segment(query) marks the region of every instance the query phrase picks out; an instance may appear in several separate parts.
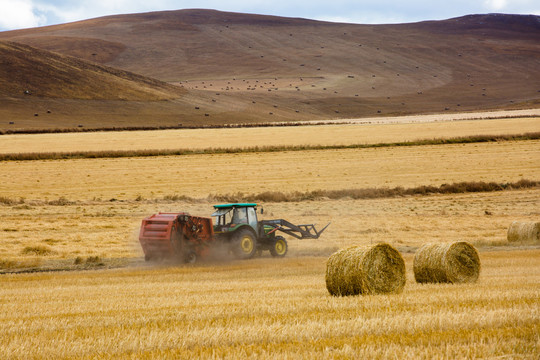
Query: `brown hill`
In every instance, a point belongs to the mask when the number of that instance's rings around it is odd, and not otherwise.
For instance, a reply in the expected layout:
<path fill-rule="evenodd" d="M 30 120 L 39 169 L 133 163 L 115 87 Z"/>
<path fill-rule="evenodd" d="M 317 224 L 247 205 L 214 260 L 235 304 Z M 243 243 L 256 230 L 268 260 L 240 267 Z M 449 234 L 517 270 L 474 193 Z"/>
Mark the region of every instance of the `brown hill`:
<path fill-rule="evenodd" d="M 168 125 L 202 123 L 224 123 L 362 117 L 437 112 L 530 107 L 539 105 L 540 91 L 540 22 L 538 16 L 499 15 L 476 15 L 447 20 L 395 25 L 364 25 L 329 23 L 310 20 L 220 12 L 208 10 L 182 10 L 106 17 L 60 25 L 0 33 L 0 38 L 23 43 L 166 81 L 183 87 L 190 92 L 180 99 L 164 102 L 126 103 L 110 112 L 105 108 L 94 106 L 98 120 L 93 121 L 89 110 L 87 119 L 89 126 L 125 124 L 157 124 Z M 60 126 L 69 126 L 61 119 L 56 119 Z"/>
<path fill-rule="evenodd" d="M 0 58 L 2 62 L 0 69 L 0 96 L 9 97 L 18 96 L 22 94 L 46 98 L 105 100 L 153 101 L 177 98 L 188 91 L 184 90 L 166 83 L 129 72 L 91 63 L 90 62 L 44 50 L 37 49 L 27 45 L 11 42 L 0 42 Z"/>

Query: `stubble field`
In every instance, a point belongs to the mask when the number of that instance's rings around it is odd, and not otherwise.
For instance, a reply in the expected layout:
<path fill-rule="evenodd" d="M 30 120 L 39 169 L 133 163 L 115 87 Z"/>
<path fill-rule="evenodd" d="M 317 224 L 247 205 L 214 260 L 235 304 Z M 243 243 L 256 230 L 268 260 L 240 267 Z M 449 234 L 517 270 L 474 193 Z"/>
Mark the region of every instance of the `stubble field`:
<path fill-rule="evenodd" d="M 483 269 L 480 282 L 472 285 L 415 285 L 410 272 L 404 292 L 398 295 L 336 298 L 329 296 L 324 286 L 324 259 L 320 257 L 285 258 L 281 261 L 262 259 L 209 266 L 149 268 L 79 273 L 9 275 L 2 279 L 0 351 L 5 358 L 105 359 L 220 358 L 230 359 L 245 358 L 324 358 L 328 359 L 353 358 L 449 359 L 468 358 L 538 358 L 539 311 L 538 307 L 540 252 L 536 251 L 482 252 Z M 405 254 L 406 266 L 412 268 L 412 255 Z"/>
<path fill-rule="evenodd" d="M 540 351 L 540 318 L 538 303 L 540 296 L 540 247 L 536 244 L 508 245 L 505 231 L 512 220 L 536 220 L 540 215 L 540 189 L 369 199 L 347 199 L 265 203 L 265 218 L 285 218 L 296 223 L 332 223 L 320 240 L 290 241 L 288 257 L 277 261 L 268 255 L 248 261 L 225 260 L 186 267 L 171 263 L 145 264 L 136 238 L 141 219 L 157 211 L 187 211 L 195 215 L 209 215 L 214 201 L 209 195 L 274 191 L 295 191 L 429 185 L 466 181 L 511 182 L 523 178 L 540 180 L 540 142 L 532 140 L 494 143 L 266 153 L 217 154 L 144 158 L 0 162 L 1 187 L 0 264 L 2 272 L 19 272 L 26 269 L 75 270 L 66 272 L 16 273 L 0 275 L 0 354 L 2 358 L 245 358 L 498 358 L 537 358 Z M 338 248 L 383 241 L 401 250 L 407 264 L 407 285 L 401 295 L 334 298 L 327 293 L 324 283 L 325 259 Z M 479 283 L 467 285 L 419 285 L 414 282 L 412 267 L 413 251 L 424 242 L 468 241 L 479 247 L 482 267 Z M 411 139 L 434 124 L 412 124 L 401 132 Z M 166 195 L 188 196 L 191 200 L 174 200 Z M 494 135 L 501 123 L 483 131 Z M 380 126 L 381 138 L 392 125 Z M 437 137 L 453 136 L 441 131 Z M 282 139 L 298 136 L 284 133 Z"/>
<path fill-rule="evenodd" d="M 339 189 L 431 185 L 464 181 L 481 181 L 514 182 L 523 179 L 540 179 L 540 168 L 537 163 L 540 158 L 540 139 L 531 141 L 470 144 L 353 149 L 294 151 L 228 154 L 102 159 L 48 160 L 41 161 L 0 162 L 0 178 L 3 196 L 16 199 L 21 196 L 27 199 L 45 199 L 52 200 L 64 197 L 70 200 L 114 199 L 123 200 L 132 200 L 139 197 L 150 199 L 171 195 L 205 198 L 212 194 L 228 194 L 240 192 L 250 194 L 268 191 L 307 191 L 323 189 Z"/>
<path fill-rule="evenodd" d="M 84 151 L 117 151 L 158 149 L 162 150 L 174 149 L 242 148 L 260 146 L 321 145 L 346 145 L 388 143 L 438 138 L 447 138 L 480 135 L 496 135 L 515 134 L 540 131 L 540 117 L 532 115 L 540 111 L 530 111 L 531 115 L 520 118 L 498 118 L 482 120 L 463 120 L 456 114 L 454 119 L 448 115 L 405 116 L 390 118 L 359 119 L 356 125 L 354 119 L 348 120 L 352 124 L 336 125 L 298 126 L 219 129 L 185 129 L 146 131 L 33 134 L 3 135 L 0 144 L 0 154 L 15 153 L 65 152 Z M 465 119 L 469 116 L 491 116 L 500 117 L 507 113 L 514 113 L 506 111 L 489 113 L 461 114 Z M 514 116 L 525 115 L 524 111 L 516 111 Z"/>

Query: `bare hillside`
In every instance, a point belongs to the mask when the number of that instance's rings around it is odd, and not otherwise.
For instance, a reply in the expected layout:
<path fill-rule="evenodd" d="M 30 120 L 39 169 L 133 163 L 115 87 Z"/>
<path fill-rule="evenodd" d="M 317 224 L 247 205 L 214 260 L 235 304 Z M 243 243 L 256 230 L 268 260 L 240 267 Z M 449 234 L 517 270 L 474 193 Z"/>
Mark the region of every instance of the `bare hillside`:
<path fill-rule="evenodd" d="M 278 121 L 339 118 L 538 107 L 540 103 L 540 22 L 536 16 L 501 15 L 474 15 L 448 20 L 395 25 L 364 25 L 329 23 L 303 19 L 219 12 L 210 10 L 181 10 L 174 11 L 112 16 L 54 26 L 0 33 L 0 38 L 26 44 L 165 81 L 190 91 L 181 101 L 170 101 L 155 108 L 156 104 L 138 104 L 138 111 L 131 113 L 128 106 L 125 111 L 133 125 L 152 121 L 164 125 Z M 118 119 L 102 109 L 96 108 L 100 113 L 102 125 L 114 124 Z"/>
<path fill-rule="evenodd" d="M 160 81 L 125 71 L 99 65 L 72 57 L 65 56 L 18 43 L 8 42 L 0 42 L 0 58 L 2 62 L 0 69 L 0 96 L 10 97 L 17 97 L 21 94 L 44 98 L 80 99 L 93 100 L 137 100 L 142 101 L 172 99 L 181 96 L 185 91 Z"/>

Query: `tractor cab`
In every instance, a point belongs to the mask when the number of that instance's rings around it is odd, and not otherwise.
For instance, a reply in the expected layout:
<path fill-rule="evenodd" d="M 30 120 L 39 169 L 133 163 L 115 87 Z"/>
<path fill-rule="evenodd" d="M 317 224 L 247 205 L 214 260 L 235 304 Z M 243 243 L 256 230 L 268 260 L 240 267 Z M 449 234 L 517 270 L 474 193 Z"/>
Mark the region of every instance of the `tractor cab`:
<path fill-rule="evenodd" d="M 257 204 L 253 203 L 232 203 L 226 204 L 214 205 L 215 211 L 211 216 L 214 218 L 213 225 L 214 223 L 214 232 L 220 234 L 233 232 L 242 227 L 249 226 L 257 235 L 258 231 L 258 221 L 256 211 Z"/>

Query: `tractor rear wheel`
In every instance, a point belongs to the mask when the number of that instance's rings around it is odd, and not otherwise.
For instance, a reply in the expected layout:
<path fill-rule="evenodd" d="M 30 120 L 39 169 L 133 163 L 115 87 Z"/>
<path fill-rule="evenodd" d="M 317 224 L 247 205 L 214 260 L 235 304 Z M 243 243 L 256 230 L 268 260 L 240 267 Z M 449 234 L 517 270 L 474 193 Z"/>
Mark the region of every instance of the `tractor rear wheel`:
<path fill-rule="evenodd" d="M 275 239 L 275 240 L 270 249 L 270 252 L 273 257 L 279 257 L 281 258 L 285 256 L 288 250 L 288 246 L 287 242 L 284 237 L 278 236 Z"/>
<path fill-rule="evenodd" d="M 253 232 L 248 229 L 244 228 L 237 231 L 233 236 L 232 241 L 233 251 L 236 256 L 241 259 L 248 259 L 253 257 L 257 251 L 257 247 L 256 238 Z"/>

